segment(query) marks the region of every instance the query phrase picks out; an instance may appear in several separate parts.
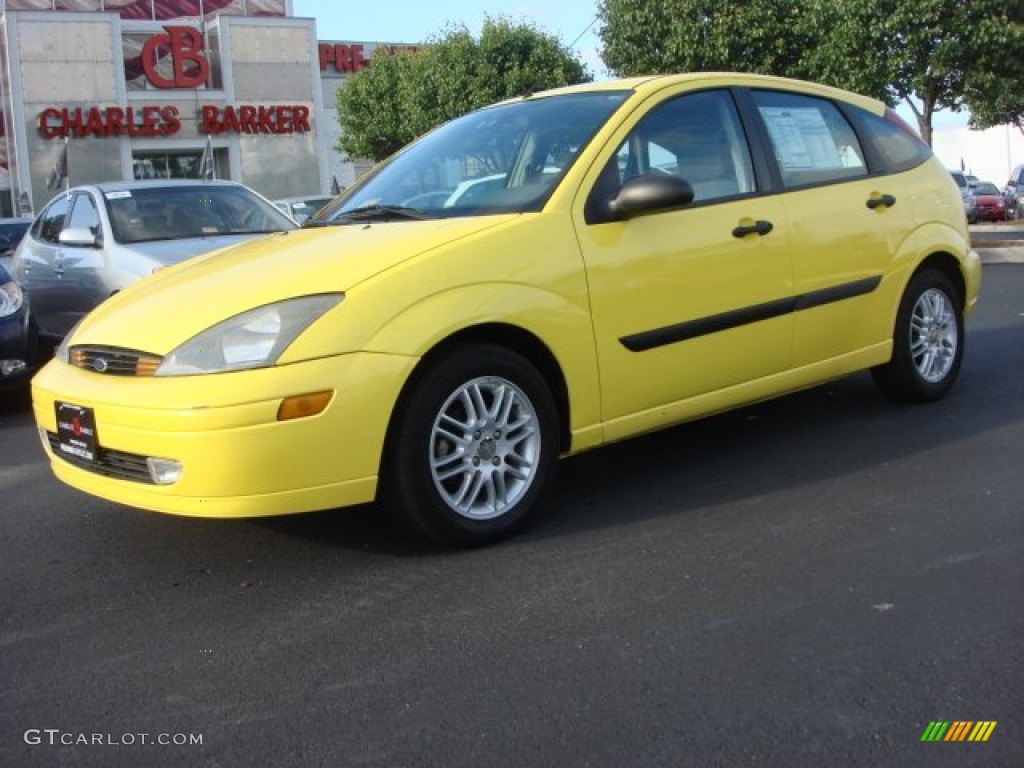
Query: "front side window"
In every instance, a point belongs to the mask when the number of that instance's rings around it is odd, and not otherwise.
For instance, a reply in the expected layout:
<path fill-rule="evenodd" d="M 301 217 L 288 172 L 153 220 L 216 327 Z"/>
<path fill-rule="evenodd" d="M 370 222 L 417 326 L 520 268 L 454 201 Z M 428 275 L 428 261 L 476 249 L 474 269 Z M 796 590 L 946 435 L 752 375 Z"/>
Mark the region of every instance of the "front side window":
<path fill-rule="evenodd" d="M 447 123 L 405 149 L 317 216 L 319 222 L 344 223 L 352 217 L 389 209 L 392 215 L 402 209 L 408 217 L 453 217 L 539 210 L 565 171 L 604 122 L 629 97 L 629 91 L 606 91 L 525 99 L 480 110 Z"/>
<path fill-rule="evenodd" d="M 748 142 L 730 92 L 723 90 L 714 90 L 680 96 L 656 107 L 639 122 L 608 163 L 588 198 L 585 215 L 589 224 L 607 221 L 607 206 L 625 182 L 632 178 L 647 174 L 667 174 L 685 180 L 694 191 L 694 204 L 711 203 L 755 192 L 757 188 Z"/>
<path fill-rule="evenodd" d="M 61 195 L 46 208 L 33 227 L 32 234 L 38 241 L 56 244 L 60 233 L 63 228 L 71 207 L 71 199 L 66 195 Z"/>
<path fill-rule="evenodd" d="M 753 91 L 753 97 L 769 135 L 784 187 L 789 188 L 832 182 L 866 176 L 867 170 L 862 149 L 853 128 L 835 105 L 826 99 L 775 91 Z"/>

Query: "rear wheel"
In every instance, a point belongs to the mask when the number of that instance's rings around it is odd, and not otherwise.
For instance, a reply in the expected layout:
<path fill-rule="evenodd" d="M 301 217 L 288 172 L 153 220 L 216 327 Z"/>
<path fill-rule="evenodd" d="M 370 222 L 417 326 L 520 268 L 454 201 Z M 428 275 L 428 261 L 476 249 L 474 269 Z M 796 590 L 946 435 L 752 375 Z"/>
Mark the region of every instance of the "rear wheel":
<path fill-rule="evenodd" d="M 896 400 L 913 402 L 930 402 L 945 396 L 955 383 L 962 362 L 964 337 L 963 318 L 959 296 L 948 278 L 936 270 L 929 269 L 919 273 L 912 278 L 901 301 L 894 330 L 892 358 L 889 363 L 872 370 L 874 378 L 882 390 Z"/>
<path fill-rule="evenodd" d="M 502 347 L 482 344 L 462 347 L 436 361 L 414 382 L 390 435 L 381 495 L 387 503 L 417 531 L 446 545 L 469 546 L 487 543 L 514 533 L 528 523 L 558 458 L 558 422 L 553 398 L 543 378 L 524 357 Z"/>

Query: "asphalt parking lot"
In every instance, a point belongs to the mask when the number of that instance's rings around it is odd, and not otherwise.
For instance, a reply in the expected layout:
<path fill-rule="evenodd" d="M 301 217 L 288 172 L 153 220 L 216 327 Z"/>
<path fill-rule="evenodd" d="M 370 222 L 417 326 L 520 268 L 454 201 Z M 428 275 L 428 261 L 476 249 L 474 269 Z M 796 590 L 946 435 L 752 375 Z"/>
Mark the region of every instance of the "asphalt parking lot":
<path fill-rule="evenodd" d="M 986 262 L 981 306 L 970 320 L 963 376 L 949 399 L 929 406 L 899 407 L 880 397 L 867 374 L 564 461 L 544 519 L 524 535 L 498 546 L 462 553 L 438 550 L 395 530 L 373 506 L 264 521 L 192 520 L 141 512 L 84 496 L 53 481 L 43 461 L 25 398 L 3 397 L 0 427 L 0 766 L 742 766 L 1024 766 L 1024 438 L 1024 265 Z M 921 741 L 932 722 L 996 722 L 984 743 Z"/>

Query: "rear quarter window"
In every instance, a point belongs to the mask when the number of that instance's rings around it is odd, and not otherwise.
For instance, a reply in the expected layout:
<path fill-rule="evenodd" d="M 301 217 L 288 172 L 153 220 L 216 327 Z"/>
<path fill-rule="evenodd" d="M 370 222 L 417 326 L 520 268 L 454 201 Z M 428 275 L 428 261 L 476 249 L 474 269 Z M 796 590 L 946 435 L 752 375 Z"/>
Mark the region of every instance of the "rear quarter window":
<path fill-rule="evenodd" d="M 895 123 L 855 107 L 848 107 L 847 111 L 853 120 L 866 146 L 874 172 L 889 173 L 909 170 L 926 161 L 933 153 L 921 139 L 905 130 Z M 965 187 L 967 182 L 961 178 L 958 182 L 958 186 Z"/>

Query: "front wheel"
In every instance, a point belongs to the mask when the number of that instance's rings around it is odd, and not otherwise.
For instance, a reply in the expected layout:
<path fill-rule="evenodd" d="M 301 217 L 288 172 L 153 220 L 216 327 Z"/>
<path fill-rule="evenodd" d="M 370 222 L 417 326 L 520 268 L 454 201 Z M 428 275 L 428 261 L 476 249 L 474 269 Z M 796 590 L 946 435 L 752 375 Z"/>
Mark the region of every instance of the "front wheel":
<path fill-rule="evenodd" d="M 528 523 L 556 462 L 558 451 L 558 422 L 554 400 L 543 378 L 525 358 L 499 346 L 480 344 L 459 348 L 435 361 L 413 382 L 408 396 L 403 398 L 391 432 L 381 480 L 383 499 L 418 532 L 446 545 L 473 546 L 497 540 L 517 531 Z"/>
<path fill-rule="evenodd" d="M 894 330 L 893 355 L 889 363 L 871 370 L 876 382 L 885 393 L 897 400 L 912 402 L 930 402 L 944 397 L 955 383 L 962 361 L 964 341 L 963 316 L 959 296 L 948 278 L 940 272 L 928 269 L 919 273 L 912 278 L 901 301 Z"/>

